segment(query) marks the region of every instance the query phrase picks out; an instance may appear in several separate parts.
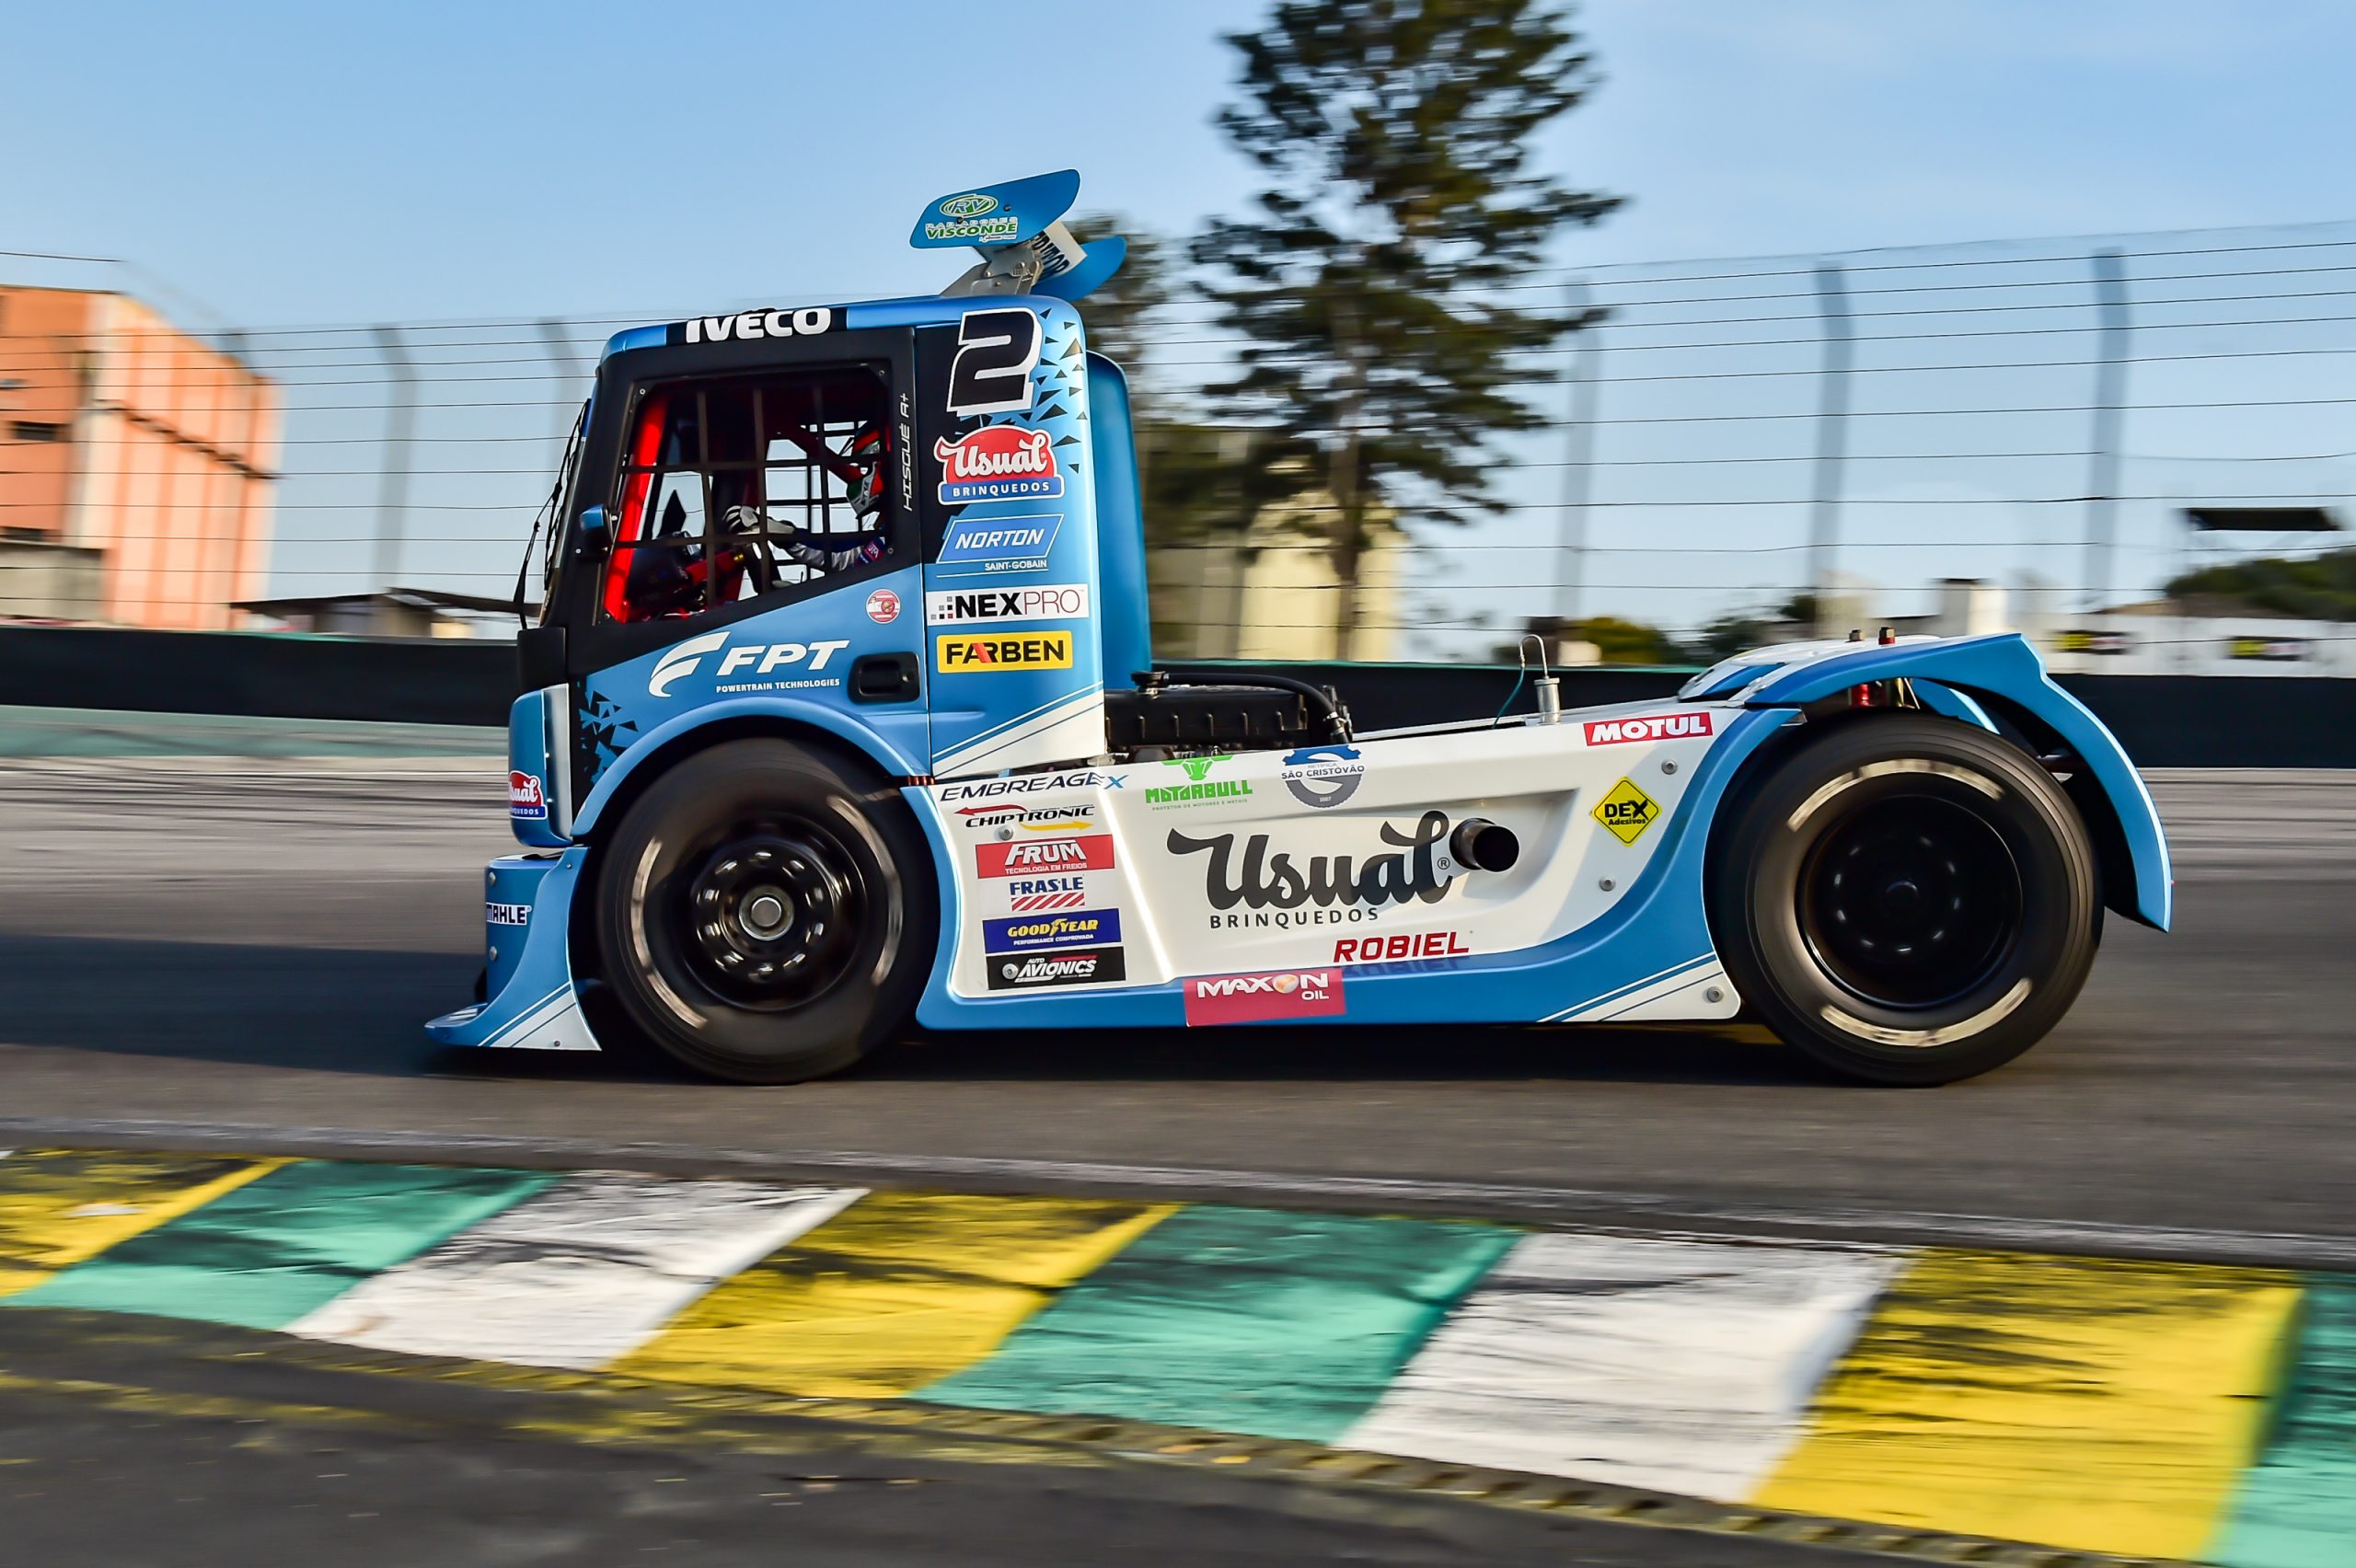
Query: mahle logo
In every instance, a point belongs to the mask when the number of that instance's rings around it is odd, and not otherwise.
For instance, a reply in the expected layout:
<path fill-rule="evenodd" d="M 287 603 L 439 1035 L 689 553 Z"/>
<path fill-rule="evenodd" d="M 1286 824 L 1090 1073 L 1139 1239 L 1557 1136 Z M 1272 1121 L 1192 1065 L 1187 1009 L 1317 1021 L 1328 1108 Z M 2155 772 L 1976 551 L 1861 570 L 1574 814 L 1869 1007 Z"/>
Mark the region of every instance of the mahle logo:
<path fill-rule="evenodd" d="M 990 195 L 976 192 L 945 199 L 939 203 L 939 211 L 946 217 L 961 219 L 978 217 L 995 211 L 999 205 L 998 199 Z"/>
<path fill-rule="evenodd" d="M 1248 798 L 1253 792 L 1250 782 L 1238 779 L 1209 779 L 1207 776 L 1214 766 L 1232 759 L 1219 755 L 1166 759 L 1164 765 L 1184 770 L 1189 783 L 1164 787 L 1147 787 L 1145 799 L 1150 807 L 1194 805 L 1217 801 Z"/>

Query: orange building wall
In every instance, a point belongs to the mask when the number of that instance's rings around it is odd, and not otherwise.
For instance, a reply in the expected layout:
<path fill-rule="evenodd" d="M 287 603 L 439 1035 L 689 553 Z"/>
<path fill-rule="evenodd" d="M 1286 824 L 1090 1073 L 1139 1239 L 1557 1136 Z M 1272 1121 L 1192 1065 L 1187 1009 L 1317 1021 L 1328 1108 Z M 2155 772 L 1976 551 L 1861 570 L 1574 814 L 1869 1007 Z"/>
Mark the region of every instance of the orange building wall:
<path fill-rule="evenodd" d="M 25 386 L 0 390 L 0 529 L 105 551 L 104 613 L 111 622 L 164 628 L 224 629 L 246 618 L 230 605 L 264 594 L 282 407 L 276 384 L 165 322 L 144 305 L 115 294 L 0 287 L 0 380 L 21 379 Z M 11 440 L 17 419 L 72 421 L 72 440 L 60 444 Z"/>

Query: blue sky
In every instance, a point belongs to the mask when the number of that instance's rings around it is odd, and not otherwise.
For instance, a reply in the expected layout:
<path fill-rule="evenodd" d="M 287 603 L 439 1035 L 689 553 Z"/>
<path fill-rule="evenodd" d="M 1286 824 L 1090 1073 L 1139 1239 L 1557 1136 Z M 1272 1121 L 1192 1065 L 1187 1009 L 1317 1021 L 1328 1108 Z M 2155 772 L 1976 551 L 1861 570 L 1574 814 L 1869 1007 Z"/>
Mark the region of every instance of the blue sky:
<path fill-rule="evenodd" d="M 1087 195 L 1169 230 L 1237 202 L 1250 179 L 1207 122 L 1232 75 L 1218 33 L 1261 16 L 1260 0 L 999 5 L 488 4 L 331 7 L 224 4 L 15 6 L 0 137 L 12 150 L 0 225 L 7 248 L 127 256 L 243 325 L 604 310 L 651 303 L 930 283 L 927 264 L 897 246 L 916 205 L 951 186 L 1076 163 Z M 1581 17 L 1607 80 L 1548 140 L 1552 165 L 1576 181 L 1632 196 L 1629 208 L 1565 248 L 1568 259 L 1625 260 L 1828 249 L 2013 236 L 2252 224 L 2348 215 L 2346 161 L 2356 130 L 2346 73 L 2356 53 L 2356 7 L 2326 0 L 1590 0 Z"/>
<path fill-rule="evenodd" d="M 1114 206 L 1166 233 L 1241 203 L 1253 179 L 1209 122 L 1234 69 L 1218 32 L 1253 24 L 1265 0 L 1001 6 L 884 0 L 857 6 L 440 4 L 333 8 L 224 4 L 19 6 L 8 16 L 9 86 L 0 96 L 0 248 L 127 257 L 142 272 L 0 259 L 0 277 L 131 286 L 192 325 L 252 327 L 577 315 L 654 316 L 770 301 L 930 291 L 945 266 L 901 243 L 918 205 L 951 189 L 1070 165 L 1084 171 L 1083 206 Z M 1632 199 L 1602 226 L 1565 236 L 1560 259 L 1579 266 L 2347 218 L 2356 6 L 2327 0 L 1588 0 L 1579 20 L 1604 78 L 1589 103 L 1549 130 L 1543 160 L 1570 181 Z M 1862 462 L 1853 485 L 1854 569 L 1898 588 L 1946 574 L 2070 576 L 2072 516 L 1976 501 L 2083 489 L 2075 466 L 1936 472 Z M 1690 552 L 1599 564 L 1589 603 L 1682 625 L 1788 586 L 1803 512 L 1621 513 Z M 546 464 L 519 447 L 512 476 L 465 464 L 421 476 L 411 581 L 446 571 L 454 587 L 498 581 Z M 2300 414 L 2131 415 L 2127 444 L 2212 467 L 2129 467 L 2131 488 L 2213 496 L 2220 457 L 2353 446 L 2338 407 Z M 1459 538 L 1448 618 L 1545 610 L 1554 476 L 1518 475 L 1519 511 Z M 280 513 L 277 592 L 357 587 L 366 551 L 348 537 L 372 490 L 357 447 L 352 474 L 309 478 L 292 447 Z M 2137 367 L 2135 398 L 2347 393 L 2347 358 Z M 1614 472 L 1623 505 L 1789 497 L 1805 467 Z M 1861 377 L 1872 396 L 2069 402 L 2083 371 L 2037 379 Z M 2169 504 L 2128 510 L 2131 585 L 2178 564 Z M 1691 384 L 1609 389 L 1606 416 L 1738 406 Z M 1805 401 L 1810 350 L 1728 361 L 1764 378 L 1744 386 Z M 360 439 L 381 428 L 382 411 L 299 414 L 291 434 Z M 2075 434 L 1987 421 L 1942 439 L 2067 447 Z M 2246 470 L 2304 489 L 2356 491 L 2356 469 L 2281 464 Z M 1918 450 L 1932 432 L 1865 420 L 1855 449 Z M 428 409 L 427 432 L 454 444 L 491 418 Z M 2303 325 L 2210 344 L 2230 349 L 2322 341 Z M 1709 571 L 1700 553 L 1771 538 L 1787 542 Z M 544 440 L 554 400 L 514 411 L 520 433 Z M 1611 452 L 1642 460 L 1658 449 L 1636 428 Z M 1891 366 L 1923 363 L 1921 346 L 1891 348 Z M 2004 541 L 2050 536 L 2043 556 Z"/>

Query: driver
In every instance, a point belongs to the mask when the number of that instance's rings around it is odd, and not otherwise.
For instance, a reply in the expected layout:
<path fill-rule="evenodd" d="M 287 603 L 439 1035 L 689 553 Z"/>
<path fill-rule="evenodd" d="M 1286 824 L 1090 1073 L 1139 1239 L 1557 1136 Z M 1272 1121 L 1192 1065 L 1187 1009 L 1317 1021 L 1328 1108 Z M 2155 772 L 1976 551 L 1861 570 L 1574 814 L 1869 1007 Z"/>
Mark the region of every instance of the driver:
<path fill-rule="evenodd" d="M 831 573 L 881 559 L 885 550 L 878 531 L 883 520 L 887 445 L 882 425 L 871 421 L 855 433 L 845 455 L 833 454 L 820 438 L 791 425 L 780 432 L 846 485 L 861 537 L 847 548 L 827 548 L 837 536 L 808 532 L 787 521 L 771 519 L 759 505 L 731 505 L 722 515 L 731 534 L 765 537 L 780 556 L 801 565 Z"/>

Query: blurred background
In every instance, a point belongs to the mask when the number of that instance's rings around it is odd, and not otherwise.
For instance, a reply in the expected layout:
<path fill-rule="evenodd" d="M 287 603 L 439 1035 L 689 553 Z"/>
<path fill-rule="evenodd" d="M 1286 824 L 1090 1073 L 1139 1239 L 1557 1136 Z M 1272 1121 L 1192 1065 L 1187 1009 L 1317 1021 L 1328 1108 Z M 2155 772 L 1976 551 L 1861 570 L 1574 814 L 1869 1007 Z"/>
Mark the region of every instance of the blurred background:
<path fill-rule="evenodd" d="M 67 8 L 13 16 L 15 48 L 43 63 L 0 103 L 16 160 L 0 222 L 0 616 L 13 622 L 442 639 L 509 638 L 525 538 L 604 340 L 625 326 L 721 309 L 934 291 L 940 265 L 898 245 L 907 216 L 941 188 L 1075 164 L 1100 219 L 1139 240 L 1129 270 L 1087 313 L 1097 342 L 1136 375 L 1162 656 L 1486 662 L 1536 630 L 1566 663 L 1692 664 L 1760 641 L 1877 623 L 1933 631 L 2025 629 L 2064 672 L 2356 675 L 2356 563 L 2340 529 L 2356 480 L 2356 222 L 2339 221 L 2337 160 L 2351 119 L 2331 66 L 2356 44 L 2356 17 L 2334 5 L 2273 6 L 2258 29 L 2224 4 L 1790 6 L 1588 4 L 1571 18 L 1500 0 L 1497 58 L 1418 90 L 1377 4 L 1285 6 L 1345 29 L 1323 57 L 1288 57 L 1283 16 L 1243 0 L 1185 7 L 1032 6 L 1023 29 L 987 29 L 947 4 L 781 17 L 769 8 L 588 6 L 548 17 L 427 5 L 319 32 L 299 7 L 246 6 L 226 17 L 142 6 L 104 40 Z M 1044 102 L 1016 110 L 1005 88 L 1054 61 Z M 1470 169 L 1475 197 L 1441 213 L 1429 193 Z"/>

